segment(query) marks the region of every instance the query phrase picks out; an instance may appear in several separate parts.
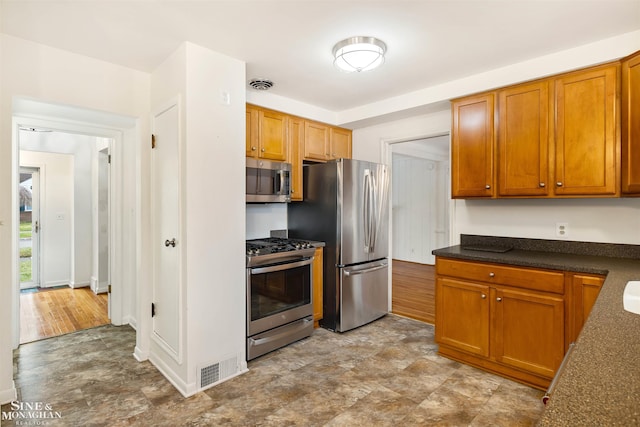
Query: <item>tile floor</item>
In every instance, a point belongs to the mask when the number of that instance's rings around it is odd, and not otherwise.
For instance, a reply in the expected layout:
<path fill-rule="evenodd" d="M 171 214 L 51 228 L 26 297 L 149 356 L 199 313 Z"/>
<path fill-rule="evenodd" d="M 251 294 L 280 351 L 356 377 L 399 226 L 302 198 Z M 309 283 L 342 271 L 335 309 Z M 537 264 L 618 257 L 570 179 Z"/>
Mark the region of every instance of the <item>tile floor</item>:
<path fill-rule="evenodd" d="M 30 424 L 36 420 L 6 421 L 6 413 L 12 410 L 11 405 L 2 405 L 3 426 L 26 425 L 70 426 L 350 426 L 532 426 L 543 411 L 542 392 L 438 356 L 431 325 L 393 315 L 388 315 L 382 319 L 342 335 L 319 329 L 310 337 L 250 362 L 248 372 L 185 400 L 149 362 L 138 363 L 132 356 L 136 333 L 129 327 L 105 326 L 23 345 L 14 354 L 15 376 L 21 402 L 45 402 L 56 414 L 44 424 Z"/>

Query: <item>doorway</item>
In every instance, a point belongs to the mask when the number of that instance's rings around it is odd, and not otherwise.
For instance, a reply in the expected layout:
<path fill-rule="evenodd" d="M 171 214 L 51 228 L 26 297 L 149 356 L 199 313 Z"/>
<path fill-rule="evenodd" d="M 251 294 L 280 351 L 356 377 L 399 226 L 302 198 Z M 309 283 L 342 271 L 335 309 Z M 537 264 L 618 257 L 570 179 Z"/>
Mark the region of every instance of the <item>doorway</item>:
<path fill-rule="evenodd" d="M 39 269 L 39 252 L 40 202 L 40 172 L 39 168 L 34 168 L 20 167 L 18 195 L 19 199 L 19 263 L 20 287 L 21 291 L 28 289 L 40 287 Z"/>
<path fill-rule="evenodd" d="M 392 312 L 429 323 L 435 323 L 435 258 L 432 254 L 432 250 L 449 245 L 450 236 L 450 208 L 449 134 L 399 142 L 390 145 L 389 161 L 392 165 L 391 218 L 392 249 L 391 253 L 392 263 L 391 290 Z"/>
<path fill-rule="evenodd" d="M 25 237 L 20 239 L 21 272 L 19 305 L 20 319 L 20 344 L 109 323 L 108 313 L 109 247 L 109 197 L 108 162 L 110 139 L 30 126 L 21 126 L 17 134 L 21 172 L 19 192 L 26 196 L 20 199 L 28 200 L 25 183 L 31 185 L 31 218 L 28 217 L 29 206 L 20 207 L 20 233 Z M 28 281 L 28 262 L 25 256 L 30 249 L 32 280 Z M 30 182 L 26 172 L 32 172 Z M 38 196 L 34 201 L 34 187 Z"/>

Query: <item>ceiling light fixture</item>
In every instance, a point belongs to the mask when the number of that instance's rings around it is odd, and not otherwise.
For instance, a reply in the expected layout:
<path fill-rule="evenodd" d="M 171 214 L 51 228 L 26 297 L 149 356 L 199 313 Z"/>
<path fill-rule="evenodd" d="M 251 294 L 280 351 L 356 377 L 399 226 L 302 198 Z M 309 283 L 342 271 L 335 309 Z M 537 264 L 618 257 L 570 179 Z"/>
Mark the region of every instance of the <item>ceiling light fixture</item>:
<path fill-rule="evenodd" d="M 357 36 L 348 38 L 337 43 L 333 48 L 334 64 L 340 69 L 347 72 L 358 72 L 371 70 L 383 64 L 386 47 L 385 43 L 374 37 Z"/>

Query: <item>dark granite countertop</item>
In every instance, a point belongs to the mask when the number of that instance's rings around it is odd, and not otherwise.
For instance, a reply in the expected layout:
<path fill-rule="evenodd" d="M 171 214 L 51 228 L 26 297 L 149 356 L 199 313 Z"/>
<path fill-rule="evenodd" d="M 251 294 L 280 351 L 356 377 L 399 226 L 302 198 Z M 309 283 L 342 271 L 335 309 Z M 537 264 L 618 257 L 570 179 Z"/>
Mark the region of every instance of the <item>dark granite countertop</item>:
<path fill-rule="evenodd" d="M 640 245 L 628 245 L 582 242 L 575 242 L 462 235 L 461 245 L 435 250 L 434 255 L 443 257 L 530 267 L 607 275 L 597 300 L 561 373 L 539 424 L 545 426 L 640 425 L 640 316 L 623 310 L 623 294 L 627 281 L 640 279 Z M 493 252 L 464 249 L 470 247 L 486 246 L 490 248 L 510 248 L 507 252 Z"/>

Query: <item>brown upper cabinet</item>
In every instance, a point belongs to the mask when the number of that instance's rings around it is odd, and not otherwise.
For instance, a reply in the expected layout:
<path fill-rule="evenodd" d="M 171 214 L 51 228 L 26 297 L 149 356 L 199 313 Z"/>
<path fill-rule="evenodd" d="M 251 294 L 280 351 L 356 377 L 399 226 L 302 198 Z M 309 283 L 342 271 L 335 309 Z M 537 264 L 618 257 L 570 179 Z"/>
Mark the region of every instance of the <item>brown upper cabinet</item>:
<path fill-rule="evenodd" d="M 464 98 L 452 101 L 452 139 L 451 143 L 452 155 L 452 198 L 479 197 L 491 197 L 495 196 L 494 183 L 494 148 L 495 144 L 494 121 L 494 114 L 495 96 L 493 92 Z"/>
<path fill-rule="evenodd" d="M 617 148 L 617 104 L 619 63 L 568 74 L 555 80 L 555 174 L 554 191 L 556 195 L 577 196 L 614 196 L 619 194 L 619 152 Z"/>
<path fill-rule="evenodd" d="M 316 122 L 309 121 L 305 121 L 304 160 L 317 161 L 323 162 L 340 158 L 351 158 L 352 152 L 352 131 L 347 129 L 339 128 Z"/>
<path fill-rule="evenodd" d="M 246 156 L 277 161 L 286 161 L 288 157 L 288 144 L 287 135 L 288 117 L 284 114 L 254 106 L 247 105 L 246 110 L 247 121 L 246 126 Z"/>
<path fill-rule="evenodd" d="M 340 128 L 252 105 L 246 104 L 246 156 L 250 157 L 280 161 L 285 161 L 291 164 L 291 201 L 303 201 L 303 161 L 320 162 L 341 158 L 351 158 L 352 148 L 352 130 Z"/>
<path fill-rule="evenodd" d="M 499 117 L 498 148 L 498 184 L 500 196 L 547 196 L 549 192 L 549 169 L 550 124 L 552 120 L 552 108 L 548 80 L 505 89 L 498 92 Z"/>
<path fill-rule="evenodd" d="M 304 120 L 297 117 L 289 117 L 289 157 L 287 161 L 291 164 L 291 201 L 303 201 L 303 170 L 302 151 L 304 142 L 305 132 Z"/>
<path fill-rule="evenodd" d="M 328 125 L 310 121 L 305 121 L 304 159 L 312 160 L 325 161 L 328 159 L 328 155 L 330 148 L 329 138 L 330 134 Z"/>
<path fill-rule="evenodd" d="M 352 154 L 352 131 L 347 129 L 332 127 L 330 129 L 330 159 L 351 158 Z"/>
<path fill-rule="evenodd" d="M 452 100 L 452 198 L 499 197 L 615 197 L 620 195 L 620 152 L 618 142 L 618 104 L 620 63 L 616 62 L 504 88 L 491 92 Z M 635 176 L 640 195 L 640 171 L 635 171 Z M 628 149 L 640 159 L 640 147 Z M 640 81 L 640 67 L 637 68 L 636 81 Z M 494 175 L 498 189 L 494 189 Z M 498 167 L 492 167 L 494 160 Z"/>
<path fill-rule="evenodd" d="M 621 183 L 622 193 L 629 195 L 640 195 L 640 52 L 636 52 L 622 61 L 622 105 L 621 112 L 622 118 L 621 135 L 622 157 L 622 166 Z"/>

